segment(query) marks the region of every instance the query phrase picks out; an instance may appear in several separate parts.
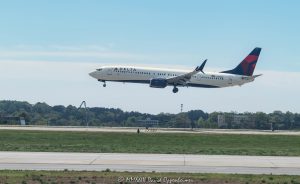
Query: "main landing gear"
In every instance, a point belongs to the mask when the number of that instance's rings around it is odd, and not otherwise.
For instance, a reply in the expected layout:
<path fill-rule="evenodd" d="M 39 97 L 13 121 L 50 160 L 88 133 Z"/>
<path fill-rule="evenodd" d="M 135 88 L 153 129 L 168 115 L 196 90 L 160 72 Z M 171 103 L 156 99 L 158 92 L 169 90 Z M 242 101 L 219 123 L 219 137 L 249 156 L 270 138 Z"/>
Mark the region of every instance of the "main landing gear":
<path fill-rule="evenodd" d="M 178 92 L 178 88 L 175 86 L 174 85 L 173 92 L 173 93 L 177 93 Z"/>

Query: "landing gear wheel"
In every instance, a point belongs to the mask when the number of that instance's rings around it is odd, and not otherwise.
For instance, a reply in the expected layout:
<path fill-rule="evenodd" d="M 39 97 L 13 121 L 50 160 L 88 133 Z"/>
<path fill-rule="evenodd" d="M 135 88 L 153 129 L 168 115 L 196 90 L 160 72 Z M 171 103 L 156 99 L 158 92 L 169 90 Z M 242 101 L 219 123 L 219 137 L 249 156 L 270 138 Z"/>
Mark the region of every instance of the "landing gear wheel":
<path fill-rule="evenodd" d="M 106 87 L 106 83 L 104 81 L 103 87 Z"/>
<path fill-rule="evenodd" d="M 178 88 L 174 86 L 173 91 L 173 93 L 177 93 L 178 92 Z"/>

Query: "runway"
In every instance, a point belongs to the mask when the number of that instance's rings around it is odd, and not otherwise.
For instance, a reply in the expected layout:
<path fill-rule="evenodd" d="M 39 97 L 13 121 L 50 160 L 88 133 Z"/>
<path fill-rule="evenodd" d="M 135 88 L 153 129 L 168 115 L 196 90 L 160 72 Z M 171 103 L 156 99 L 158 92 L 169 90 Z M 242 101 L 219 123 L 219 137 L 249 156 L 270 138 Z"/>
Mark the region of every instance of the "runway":
<path fill-rule="evenodd" d="M 130 154 L 108 153 L 66 153 L 44 152 L 0 152 L 0 169 L 19 170 L 62 170 L 66 169 L 71 170 L 102 171 L 108 169 L 113 171 L 146 172 L 167 172 L 190 173 L 227 173 L 250 174 L 269 174 L 271 173 L 277 175 L 281 174 L 292 175 L 300 175 L 300 157 L 288 157 L 266 156 L 239 156 L 217 155 L 191 155 L 169 154 Z"/>
<path fill-rule="evenodd" d="M 245 134 L 250 135 L 248 134 L 259 135 L 291 135 L 300 136 L 300 131 L 276 130 L 278 131 L 263 130 L 233 129 L 195 129 L 191 130 L 190 128 L 151 128 L 147 130 L 143 127 L 89 127 L 67 126 L 0 126 L 0 130 L 17 130 L 40 131 L 73 131 L 78 132 L 76 131 L 83 132 L 123 132 L 136 133 L 138 128 L 139 128 L 142 133 L 185 133 L 220 134 Z"/>

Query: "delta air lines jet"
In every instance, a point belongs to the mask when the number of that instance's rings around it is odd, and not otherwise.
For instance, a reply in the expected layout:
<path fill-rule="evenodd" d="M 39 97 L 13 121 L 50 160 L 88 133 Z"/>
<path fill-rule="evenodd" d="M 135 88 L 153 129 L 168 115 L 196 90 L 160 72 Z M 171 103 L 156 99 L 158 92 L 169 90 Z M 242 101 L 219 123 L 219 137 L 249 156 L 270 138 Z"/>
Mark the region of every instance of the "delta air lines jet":
<path fill-rule="evenodd" d="M 177 94 L 179 86 L 194 87 L 213 88 L 217 88 L 233 86 L 240 86 L 246 83 L 252 82 L 257 77 L 261 75 L 253 75 L 254 70 L 261 50 L 261 48 L 255 48 L 240 64 L 233 69 L 216 73 L 214 72 L 204 72 L 203 69 L 205 65 L 207 60 L 204 61 L 201 65 L 196 67 L 193 71 L 189 71 L 163 68 L 158 68 L 127 66 L 104 66 L 89 74 L 91 76 L 101 82 L 103 82 L 103 86 L 106 87 L 106 81 L 119 82 L 138 83 L 147 84 L 151 87 L 156 88 L 164 88 L 167 86 L 173 86 L 173 92 Z"/>

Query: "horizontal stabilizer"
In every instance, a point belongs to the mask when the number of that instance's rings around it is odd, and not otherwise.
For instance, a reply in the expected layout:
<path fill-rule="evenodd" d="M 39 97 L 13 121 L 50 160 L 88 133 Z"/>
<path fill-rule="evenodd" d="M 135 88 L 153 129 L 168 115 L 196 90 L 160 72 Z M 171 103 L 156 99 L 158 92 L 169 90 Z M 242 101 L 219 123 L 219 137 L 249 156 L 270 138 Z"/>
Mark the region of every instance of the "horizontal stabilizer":
<path fill-rule="evenodd" d="M 259 74 L 257 75 L 253 75 L 254 78 L 262 76 L 264 74 Z"/>

